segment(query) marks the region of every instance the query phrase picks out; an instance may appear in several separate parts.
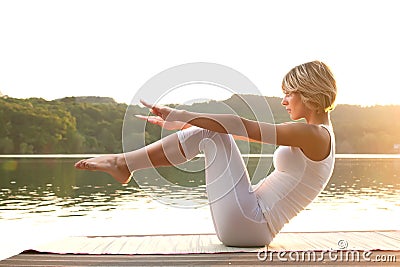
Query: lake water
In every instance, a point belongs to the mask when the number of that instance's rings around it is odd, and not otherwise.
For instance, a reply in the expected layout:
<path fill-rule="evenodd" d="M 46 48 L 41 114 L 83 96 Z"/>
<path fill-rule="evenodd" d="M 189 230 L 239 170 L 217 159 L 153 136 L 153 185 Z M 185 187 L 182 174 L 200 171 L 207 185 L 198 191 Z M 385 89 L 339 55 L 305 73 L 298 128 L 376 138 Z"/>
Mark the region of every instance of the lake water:
<path fill-rule="evenodd" d="M 198 233 L 213 233 L 214 229 L 206 199 L 203 172 L 187 173 L 171 168 L 159 168 L 156 173 L 167 178 L 167 182 L 157 186 L 153 182 L 157 180 L 153 171 L 140 171 L 134 175 L 141 187 L 134 182 L 122 186 L 104 173 L 74 170 L 73 165 L 80 158 L 76 158 L 28 158 L 6 157 L 0 158 L 0 233 L 1 237 L 0 248 L 4 255 L 24 250 L 38 243 L 70 235 L 124 235 L 147 234 Z M 349 155 L 337 158 L 334 173 L 326 188 L 314 202 L 284 227 L 283 231 L 376 230 L 400 230 L 400 158 Z M 253 173 L 258 162 L 257 158 L 248 158 L 249 173 Z M 255 177 L 251 182 L 255 183 L 263 177 Z M 203 165 L 200 157 L 195 164 Z M 264 157 L 265 162 L 270 162 L 271 157 Z"/>

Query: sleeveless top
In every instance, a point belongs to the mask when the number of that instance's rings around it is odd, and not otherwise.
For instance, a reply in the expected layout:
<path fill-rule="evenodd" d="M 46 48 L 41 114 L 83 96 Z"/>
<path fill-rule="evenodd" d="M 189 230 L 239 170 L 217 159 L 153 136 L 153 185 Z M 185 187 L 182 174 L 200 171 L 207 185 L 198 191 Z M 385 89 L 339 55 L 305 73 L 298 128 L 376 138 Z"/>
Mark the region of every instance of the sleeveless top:
<path fill-rule="evenodd" d="M 335 159 L 335 140 L 333 130 L 330 126 L 320 125 L 329 131 L 330 137 L 330 153 L 326 158 L 320 161 L 314 161 L 305 156 L 301 149 L 297 147 L 281 146 L 275 151 L 273 158 L 273 162 L 275 169 L 272 173 L 258 183 L 254 187 L 258 202 L 270 229 L 273 238 L 278 233 L 287 222 L 294 217 L 315 199 L 325 187 L 329 180 L 333 171 Z"/>

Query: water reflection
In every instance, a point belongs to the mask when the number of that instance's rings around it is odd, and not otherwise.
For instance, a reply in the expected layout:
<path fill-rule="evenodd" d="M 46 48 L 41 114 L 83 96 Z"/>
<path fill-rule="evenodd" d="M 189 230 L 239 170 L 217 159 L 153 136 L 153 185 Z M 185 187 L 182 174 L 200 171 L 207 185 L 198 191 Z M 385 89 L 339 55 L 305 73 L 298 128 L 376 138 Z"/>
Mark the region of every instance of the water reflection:
<path fill-rule="evenodd" d="M 127 209 L 137 209 L 138 205 L 143 205 L 143 200 L 150 202 L 148 195 L 158 198 L 161 202 L 166 202 L 173 205 L 200 206 L 207 203 L 205 192 L 204 172 L 189 173 L 173 168 L 157 168 L 157 173 L 169 182 L 157 187 L 156 178 L 149 169 L 135 173 L 135 177 L 143 187 L 141 188 L 133 182 L 126 186 L 115 183 L 111 177 L 104 173 L 74 170 L 73 165 L 77 159 L 6 159 L 2 158 L 0 162 L 0 219 L 12 220 L 24 218 L 39 214 L 54 217 L 62 217 L 85 216 L 94 212 L 106 212 L 118 209 L 123 205 L 130 203 Z M 400 159 L 337 159 L 332 179 L 310 209 L 320 208 L 327 210 L 336 209 L 351 204 L 364 204 L 352 207 L 361 209 L 374 207 L 378 209 L 394 211 L 399 208 L 400 181 L 398 175 L 400 168 Z M 250 174 L 254 175 L 254 170 L 258 163 L 256 159 L 249 159 L 248 166 Z M 256 184 L 262 175 L 256 173 L 256 177 L 251 181 Z M 195 164 L 203 164 L 201 160 Z"/>
<path fill-rule="evenodd" d="M 326 188 L 323 192 L 324 199 L 329 200 L 333 198 L 337 199 L 350 198 L 354 197 L 353 202 L 362 202 L 364 199 L 369 198 L 383 199 L 389 202 L 399 203 L 400 181 L 398 174 L 400 170 L 400 159 L 337 159 L 332 179 Z"/>

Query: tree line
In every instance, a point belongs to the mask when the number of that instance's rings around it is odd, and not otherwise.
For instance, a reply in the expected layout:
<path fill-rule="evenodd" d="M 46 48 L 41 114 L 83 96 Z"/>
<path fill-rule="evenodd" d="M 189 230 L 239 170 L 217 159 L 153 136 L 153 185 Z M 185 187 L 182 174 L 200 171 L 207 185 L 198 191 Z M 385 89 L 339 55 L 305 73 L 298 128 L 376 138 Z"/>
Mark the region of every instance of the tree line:
<path fill-rule="evenodd" d="M 95 97 L 70 97 L 49 101 L 39 98 L 20 99 L 7 97 L 0 97 L 0 153 L 5 154 L 96 153 L 118 153 L 122 151 L 122 132 L 123 126 L 127 131 L 125 138 L 131 139 L 140 138 L 145 139 L 143 145 L 159 139 L 161 135 L 160 127 L 148 124 L 134 117 L 133 114 L 147 114 L 147 109 L 137 106 L 114 102 L 113 98 Z M 336 153 L 399 153 L 396 144 L 400 144 L 400 123 L 398 119 L 400 114 L 400 105 L 363 107 L 354 105 L 338 105 L 331 115 L 336 137 Z M 266 97 L 246 95 L 234 95 L 225 101 L 210 101 L 206 103 L 196 103 L 184 106 L 170 105 L 174 107 L 203 112 L 226 113 L 233 112 L 250 119 L 259 119 L 271 122 L 280 123 L 290 121 L 288 114 L 280 104 L 281 99 L 277 97 Z M 262 149 L 259 144 L 252 143 L 246 153 L 269 153 L 273 152 L 273 148 Z M 271 116 L 255 111 L 253 108 L 264 104 L 266 99 L 271 111 Z M 141 146 L 140 142 L 128 148 L 133 149 Z M 249 145 L 242 142 L 238 142 L 241 148 Z M 124 126 L 124 115 L 127 114 Z"/>

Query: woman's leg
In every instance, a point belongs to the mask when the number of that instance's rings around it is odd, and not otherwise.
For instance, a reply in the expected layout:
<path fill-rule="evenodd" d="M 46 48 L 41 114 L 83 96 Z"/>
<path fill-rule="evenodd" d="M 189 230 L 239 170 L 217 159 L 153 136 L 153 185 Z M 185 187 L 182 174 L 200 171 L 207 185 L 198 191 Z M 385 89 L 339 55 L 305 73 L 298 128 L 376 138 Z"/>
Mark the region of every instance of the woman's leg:
<path fill-rule="evenodd" d="M 131 172 L 141 169 L 154 167 L 176 165 L 184 162 L 196 156 L 201 151 L 205 152 L 207 192 L 214 224 L 218 237 L 225 245 L 236 246 L 262 246 L 268 244 L 272 239 L 268 226 L 263 216 L 256 197 L 251 189 L 248 174 L 238 148 L 230 135 L 220 134 L 196 127 L 190 128 L 168 136 L 143 148 L 123 154 L 112 154 L 79 161 L 75 164 L 76 168 L 106 172 L 110 174 L 118 181 L 122 183 L 129 182 Z"/>
<path fill-rule="evenodd" d="M 175 133 L 137 150 L 125 153 L 115 154 L 110 154 L 93 158 L 80 160 L 74 166 L 79 169 L 97 171 L 101 171 L 111 174 L 119 183 L 128 183 L 131 177 L 131 173 L 137 170 L 155 167 L 177 165 L 187 161 L 183 155 L 181 146 L 176 133 Z"/>
<path fill-rule="evenodd" d="M 257 197 L 251 189 L 251 185 L 246 168 L 239 150 L 231 135 L 215 133 L 201 128 L 192 127 L 186 130 L 178 132 L 178 136 L 186 158 L 190 159 L 197 155 L 200 151 L 204 151 L 205 157 L 206 187 L 211 211 L 216 232 L 219 238 L 225 245 L 234 246 L 263 246 L 269 243 L 272 239 L 268 226 L 263 216 L 261 209 L 258 204 Z"/>

